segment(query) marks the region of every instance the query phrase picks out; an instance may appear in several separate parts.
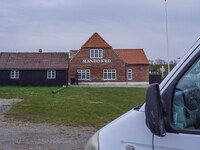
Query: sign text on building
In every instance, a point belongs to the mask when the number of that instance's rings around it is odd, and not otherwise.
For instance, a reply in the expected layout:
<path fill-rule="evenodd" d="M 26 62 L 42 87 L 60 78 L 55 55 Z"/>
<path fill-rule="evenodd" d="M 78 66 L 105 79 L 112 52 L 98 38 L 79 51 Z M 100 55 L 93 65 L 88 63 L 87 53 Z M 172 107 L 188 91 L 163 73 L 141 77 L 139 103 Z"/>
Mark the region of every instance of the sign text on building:
<path fill-rule="evenodd" d="M 84 59 L 83 58 L 82 63 L 111 63 L 111 59 Z"/>

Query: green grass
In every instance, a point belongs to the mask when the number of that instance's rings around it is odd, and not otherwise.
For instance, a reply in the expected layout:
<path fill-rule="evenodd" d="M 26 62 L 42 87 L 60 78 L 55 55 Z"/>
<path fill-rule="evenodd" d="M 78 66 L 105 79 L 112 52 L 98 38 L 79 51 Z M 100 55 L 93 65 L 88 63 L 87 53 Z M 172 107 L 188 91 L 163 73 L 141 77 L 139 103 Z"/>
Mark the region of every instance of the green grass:
<path fill-rule="evenodd" d="M 0 98 L 16 98 L 23 99 L 23 101 L 15 104 L 11 110 L 7 113 L 7 117 L 9 117 L 26 122 L 38 123 L 45 122 L 58 125 L 80 126 L 93 126 L 99 128 L 121 115 L 129 110 L 134 107 L 142 103 L 145 99 L 146 88 L 136 88 L 114 87 L 85 87 L 67 88 L 55 94 L 50 93 L 59 87 L 10 87 L 5 87 L 0 87 Z"/>

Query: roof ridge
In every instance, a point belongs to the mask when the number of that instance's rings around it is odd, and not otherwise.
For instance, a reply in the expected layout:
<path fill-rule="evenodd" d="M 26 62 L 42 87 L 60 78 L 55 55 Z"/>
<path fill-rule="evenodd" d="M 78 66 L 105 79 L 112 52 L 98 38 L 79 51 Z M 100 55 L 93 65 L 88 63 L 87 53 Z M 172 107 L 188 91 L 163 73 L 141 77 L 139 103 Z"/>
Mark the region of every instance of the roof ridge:
<path fill-rule="evenodd" d="M 93 47 L 93 46 L 87 46 L 89 42 L 91 42 L 92 39 L 94 39 L 95 36 L 99 37 L 105 44 L 104 46 L 102 46 L 102 47 L 108 47 L 111 48 L 111 46 L 96 32 L 85 42 L 81 48 L 85 48 L 85 47 Z M 107 46 L 105 46 L 106 44 Z M 94 47 L 96 47 L 95 45 Z M 100 47 L 101 47 L 101 46 Z"/>

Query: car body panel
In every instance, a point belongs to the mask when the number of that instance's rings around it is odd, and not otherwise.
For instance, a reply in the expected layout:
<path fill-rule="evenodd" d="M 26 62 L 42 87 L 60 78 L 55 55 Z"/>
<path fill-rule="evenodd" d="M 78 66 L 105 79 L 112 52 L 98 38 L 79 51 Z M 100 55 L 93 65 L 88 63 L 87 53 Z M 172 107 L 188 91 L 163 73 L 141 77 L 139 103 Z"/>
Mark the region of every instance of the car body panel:
<path fill-rule="evenodd" d="M 126 146 L 130 145 L 134 147 L 136 149 L 140 149 L 151 150 L 152 148 L 152 134 L 148 128 L 147 128 L 145 120 L 145 113 L 143 112 L 132 109 L 130 111 L 118 118 L 101 129 L 99 133 L 99 146 L 100 150 L 121 150 L 126 149 Z"/>

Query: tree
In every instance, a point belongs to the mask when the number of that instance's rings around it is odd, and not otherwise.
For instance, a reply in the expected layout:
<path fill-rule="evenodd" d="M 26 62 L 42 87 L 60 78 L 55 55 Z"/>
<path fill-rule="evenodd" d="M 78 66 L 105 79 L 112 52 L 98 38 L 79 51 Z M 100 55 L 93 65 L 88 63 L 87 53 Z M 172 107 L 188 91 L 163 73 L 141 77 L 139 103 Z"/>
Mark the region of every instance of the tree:
<path fill-rule="evenodd" d="M 171 71 L 176 65 L 178 63 L 177 60 L 172 60 L 169 62 L 170 66 Z"/>
<path fill-rule="evenodd" d="M 162 59 L 161 58 L 160 60 L 159 58 L 155 60 L 155 64 L 157 64 L 164 65 L 168 63 L 164 60 Z"/>
<path fill-rule="evenodd" d="M 168 65 L 166 61 L 162 59 L 159 58 L 154 60 L 149 60 L 150 65 L 149 68 L 149 73 L 152 74 L 162 75 L 162 70 L 164 69 L 161 69 L 163 65 L 165 71 L 164 72 L 164 77 L 167 75 Z M 168 63 L 170 63 L 170 70 L 172 70 L 177 63 L 177 62 L 176 60 L 172 60 Z"/>

